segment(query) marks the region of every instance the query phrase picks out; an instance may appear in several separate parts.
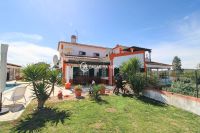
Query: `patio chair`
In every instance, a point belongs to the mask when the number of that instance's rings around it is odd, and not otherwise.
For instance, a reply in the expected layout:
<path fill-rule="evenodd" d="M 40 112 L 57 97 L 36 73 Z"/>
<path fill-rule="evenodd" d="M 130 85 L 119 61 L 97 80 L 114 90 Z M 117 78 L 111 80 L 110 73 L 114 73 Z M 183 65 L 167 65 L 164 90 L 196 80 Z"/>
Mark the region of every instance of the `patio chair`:
<path fill-rule="evenodd" d="M 16 87 L 10 97 L 4 97 L 3 103 L 5 100 L 12 101 L 13 101 L 14 104 L 16 104 L 16 100 L 17 101 L 23 98 L 24 98 L 25 102 L 26 105 L 26 102 L 25 93 L 27 86 L 19 86 L 17 87 Z"/>

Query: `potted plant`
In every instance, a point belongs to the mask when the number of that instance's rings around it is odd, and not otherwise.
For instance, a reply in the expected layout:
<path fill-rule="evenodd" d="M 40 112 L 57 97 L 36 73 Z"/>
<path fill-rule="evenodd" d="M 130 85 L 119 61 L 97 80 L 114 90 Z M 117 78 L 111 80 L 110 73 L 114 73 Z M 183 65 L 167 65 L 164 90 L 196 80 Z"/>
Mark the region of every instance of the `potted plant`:
<path fill-rule="evenodd" d="M 99 85 L 94 85 L 93 88 L 93 92 L 91 96 L 97 101 L 100 100 L 100 94 L 101 86 Z"/>
<path fill-rule="evenodd" d="M 61 90 L 59 90 L 58 95 L 57 94 L 58 99 L 63 99 L 63 95 Z"/>
<path fill-rule="evenodd" d="M 76 97 L 80 97 L 81 95 L 82 90 L 82 86 L 80 85 L 76 85 L 74 88 L 75 95 Z"/>
<path fill-rule="evenodd" d="M 100 85 L 100 94 L 105 94 L 105 89 L 106 89 L 104 84 L 100 84 L 99 87 Z"/>

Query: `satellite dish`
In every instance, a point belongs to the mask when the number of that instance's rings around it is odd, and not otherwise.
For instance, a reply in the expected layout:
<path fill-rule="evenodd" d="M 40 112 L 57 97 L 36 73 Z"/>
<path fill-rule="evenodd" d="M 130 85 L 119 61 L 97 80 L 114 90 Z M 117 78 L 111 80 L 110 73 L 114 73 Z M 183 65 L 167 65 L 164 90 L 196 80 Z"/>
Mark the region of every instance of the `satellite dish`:
<path fill-rule="evenodd" d="M 53 63 L 54 65 L 58 65 L 59 62 L 58 57 L 59 56 L 55 55 L 53 57 Z"/>

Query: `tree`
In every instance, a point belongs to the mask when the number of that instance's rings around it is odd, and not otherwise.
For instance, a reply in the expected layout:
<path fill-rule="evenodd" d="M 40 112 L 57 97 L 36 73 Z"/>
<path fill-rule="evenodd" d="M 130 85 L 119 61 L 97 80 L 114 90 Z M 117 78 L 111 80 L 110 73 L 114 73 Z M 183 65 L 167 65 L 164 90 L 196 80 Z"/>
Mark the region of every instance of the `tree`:
<path fill-rule="evenodd" d="M 181 60 L 178 56 L 175 56 L 172 63 L 173 66 L 172 67 L 174 71 L 177 71 L 181 72 L 182 70 L 181 65 L 182 67 Z"/>
<path fill-rule="evenodd" d="M 174 73 L 176 77 L 178 77 L 179 80 L 179 77 L 182 72 L 182 67 L 181 69 L 182 64 L 181 63 L 181 59 L 177 56 L 175 56 L 173 60 L 172 65 L 173 73 Z"/>
<path fill-rule="evenodd" d="M 54 91 L 54 87 L 57 82 L 58 82 L 59 76 L 59 71 L 50 69 L 50 65 L 45 63 L 38 63 L 36 64 L 32 64 L 28 65 L 24 68 L 22 69 L 22 73 L 25 80 L 31 82 L 33 86 L 33 92 L 34 96 L 37 100 L 38 104 L 38 109 L 42 109 L 43 108 L 46 101 L 50 96 L 53 91 Z"/>
<path fill-rule="evenodd" d="M 125 61 L 120 67 L 120 73 L 122 73 L 124 78 L 126 79 L 124 80 L 127 80 L 129 84 L 131 84 L 133 90 L 135 94 L 139 95 L 139 94 L 142 90 L 143 88 L 144 90 L 145 80 L 145 76 L 144 74 L 140 72 L 141 63 L 140 62 L 137 58 L 133 58 L 129 59 L 126 63 Z"/>
<path fill-rule="evenodd" d="M 200 69 L 200 63 L 197 64 L 197 69 Z"/>

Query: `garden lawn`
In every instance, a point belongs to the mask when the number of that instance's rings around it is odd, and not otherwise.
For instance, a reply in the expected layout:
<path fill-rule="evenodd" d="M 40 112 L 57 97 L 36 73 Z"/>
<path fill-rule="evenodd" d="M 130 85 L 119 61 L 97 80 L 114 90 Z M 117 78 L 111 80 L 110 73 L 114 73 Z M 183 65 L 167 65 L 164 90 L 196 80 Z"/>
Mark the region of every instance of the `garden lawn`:
<path fill-rule="evenodd" d="M 48 107 L 44 110 L 38 112 L 34 112 L 33 109 L 36 105 L 34 102 L 29 105 L 23 114 L 20 119 L 12 122 L 0 122 L 0 132 L 4 133 L 11 132 L 29 132 L 36 131 L 47 133 L 53 132 L 56 133 L 77 133 L 104 132 L 102 133 L 108 132 L 141 133 L 153 133 L 160 132 L 164 133 L 181 132 L 181 133 L 186 132 L 190 133 L 193 132 L 200 132 L 200 117 L 196 115 L 171 106 L 164 105 L 149 99 L 142 97 L 138 98 L 134 98 L 118 96 L 102 96 L 103 101 L 98 103 L 95 102 L 88 99 L 84 99 L 75 101 L 49 102 L 45 105 Z"/>

